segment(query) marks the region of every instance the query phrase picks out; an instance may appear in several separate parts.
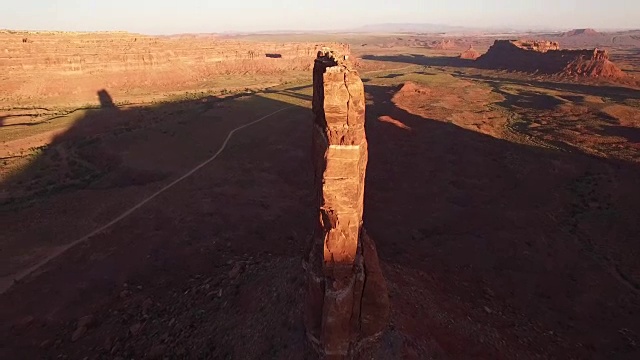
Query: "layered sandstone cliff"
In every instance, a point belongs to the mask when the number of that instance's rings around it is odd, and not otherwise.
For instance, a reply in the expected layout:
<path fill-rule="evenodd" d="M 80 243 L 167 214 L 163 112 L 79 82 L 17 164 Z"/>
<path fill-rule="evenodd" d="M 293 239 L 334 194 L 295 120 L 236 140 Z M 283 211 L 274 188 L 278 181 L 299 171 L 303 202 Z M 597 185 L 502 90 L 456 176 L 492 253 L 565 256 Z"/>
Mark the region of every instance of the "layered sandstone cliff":
<path fill-rule="evenodd" d="M 609 60 L 609 56 L 606 50 L 593 49 L 589 50 L 561 50 L 558 42 L 515 40 L 497 40 L 489 49 L 487 53 L 477 59 L 477 65 L 486 68 L 533 73 L 609 78 L 616 79 L 626 76 L 618 67 Z"/>
<path fill-rule="evenodd" d="M 317 51 L 326 44 L 308 43 L 276 43 L 240 41 L 217 38 L 213 36 L 190 36 L 156 37 L 125 33 L 5 32 L 0 32 L 0 70 L 2 85 L 0 89 L 0 101 L 6 99 L 16 103 L 32 104 L 44 99 L 60 97 L 83 99 L 94 99 L 97 89 L 107 89 L 115 95 L 178 91 L 217 86 L 233 86 L 227 82 L 218 81 L 225 75 L 268 75 L 298 70 L 307 71 L 311 69 Z M 328 44 L 332 47 L 348 52 L 348 45 Z"/>
<path fill-rule="evenodd" d="M 446 39 L 447 40 L 443 39 L 439 41 L 432 41 L 429 47 L 433 49 L 444 50 L 446 50 L 455 49 L 457 46 L 454 40 Z"/>
<path fill-rule="evenodd" d="M 365 131 L 365 103 L 363 82 L 345 59 L 321 51 L 315 62 L 313 74 L 313 112 L 315 117 L 313 135 L 313 157 L 315 169 L 315 184 L 317 192 L 318 220 L 316 229 L 311 241 L 309 257 L 305 264 L 308 280 L 305 320 L 308 336 L 322 357 L 340 359 L 353 355 L 363 343 L 377 337 L 386 326 L 389 312 L 389 303 L 386 286 L 379 264 L 375 246 L 363 228 L 364 182 L 368 155 Z"/>

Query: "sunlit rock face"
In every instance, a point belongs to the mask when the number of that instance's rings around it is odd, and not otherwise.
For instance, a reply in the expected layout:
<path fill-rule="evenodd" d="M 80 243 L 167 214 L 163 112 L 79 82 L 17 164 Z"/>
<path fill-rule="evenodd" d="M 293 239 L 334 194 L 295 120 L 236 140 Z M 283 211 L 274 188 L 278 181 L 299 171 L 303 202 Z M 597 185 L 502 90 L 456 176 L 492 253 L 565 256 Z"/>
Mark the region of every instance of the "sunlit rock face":
<path fill-rule="evenodd" d="M 624 79 L 627 75 L 611 61 L 606 50 L 595 49 L 573 50 L 560 50 L 559 42 L 526 40 L 496 40 L 486 53 L 476 60 L 476 66 L 483 68 L 542 74 L 614 79 Z"/>
<path fill-rule="evenodd" d="M 349 44 L 302 42 L 260 42 L 237 40 L 212 34 L 187 34 L 171 36 L 150 36 L 121 32 L 83 32 L 13 31 L 0 29 L 0 74 L 4 75 L 0 89 L 0 106 L 30 106 L 34 104 L 85 104 L 95 100 L 96 91 L 106 88 L 116 100 L 132 95 L 157 95 L 167 92 L 239 87 L 244 88 L 251 84 L 248 74 L 268 77 L 296 71 L 311 71 L 317 51 L 324 45 L 347 52 Z M 228 82 L 236 78 L 241 80 Z"/>
<path fill-rule="evenodd" d="M 388 319 L 389 303 L 386 285 L 381 272 L 375 246 L 362 227 L 365 175 L 368 156 L 365 128 L 365 101 L 363 84 L 357 72 L 351 67 L 347 57 L 339 57 L 330 52 L 320 51 L 314 65 L 313 76 L 313 102 L 314 124 L 312 144 L 318 212 L 318 220 L 306 266 L 308 281 L 305 321 L 308 336 L 322 357 L 330 358 L 343 358 L 353 356 L 362 344 L 377 337 L 385 329 Z"/>

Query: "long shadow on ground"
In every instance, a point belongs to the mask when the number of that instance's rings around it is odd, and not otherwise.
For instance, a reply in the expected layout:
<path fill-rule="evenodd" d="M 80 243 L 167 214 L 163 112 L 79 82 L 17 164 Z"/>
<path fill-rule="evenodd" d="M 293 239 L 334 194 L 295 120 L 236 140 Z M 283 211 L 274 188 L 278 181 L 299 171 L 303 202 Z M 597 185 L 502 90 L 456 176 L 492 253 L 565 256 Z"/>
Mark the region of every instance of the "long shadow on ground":
<path fill-rule="evenodd" d="M 561 91 L 567 91 L 597 96 L 605 96 L 613 99 L 616 101 L 623 101 L 627 99 L 640 99 L 640 90 L 627 87 L 603 84 L 592 85 L 579 83 L 558 82 L 542 80 L 536 80 L 540 75 L 528 75 L 523 73 L 517 74 L 521 77 L 525 77 L 525 79 L 519 79 L 503 74 L 497 73 L 493 75 L 456 73 L 458 77 L 484 81 L 498 81 L 504 83 L 509 83 L 532 86 Z M 438 67 L 462 68 L 473 69 L 487 70 L 487 68 L 472 60 L 441 56 L 428 56 L 417 54 L 409 55 L 380 56 L 372 55 L 363 55 L 363 59 L 370 60 Z"/>
<path fill-rule="evenodd" d="M 632 99 L 640 99 L 640 90 L 626 87 L 605 85 L 590 85 L 577 83 L 559 82 L 543 81 L 532 79 L 517 79 L 504 76 L 475 74 L 475 75 L 458 73 L 453 75 L 459 78 L 490 83 L 496 82 L 504 85 L 509 84 L 525 86 L 531 86 L 544 89 L 559 91 L 563 91 L 580 94 L 610 98 L 612 101 L 621 102 Z"/>
<path fill-rule="evenodd" d="M 396 88 L 370 85 L 365 88 L 374 104 L 368 108 L 367 131 L 370 149 L 366 188 L 365 225 L 377 243 L 381 257 L 390 267 L 391 283 L 418 276 L 428 289 L 424 293 L 407 289 L 415 297 L 400 295 L 395 304 L 402 302 L 412 312 L 407 327 L 431 334 L 443 348 L 443 353 L 452 358 L 494 358 L 520 356 L 623 358 L 633 358 L 639 355 L 628 339 L 620 335 L 620 328 L 640 335 L 640 270 L 635 259 L 638 253 L 634 238 L 640 228 L 633 214 L 640 213 L 640 197 L 633 184 L 640 174 L 637 164 L 591 157 L 581 153 L 565 153 L 517 144 L 462 129 L 446 122 L 417 116 L 397 107 L 392 101 Z M 493 349 L 482 343 L 490 340 L 481 336 L 473 340 L 466 336 L 470 332 L 477 334 L 497 334 L 504 343 Z M 381 116 L 391 117 L 405 126 L 399 126 L 377 120 Z M 526 338 L 528 346 L 516 346 Z"/>
<path fill-rule="evenodd" d="M 74 248 L 0 296 L 0 357 L 9 359 L 69 356 L 200 358 L 284 359 L 307 358 L 301 315 L 304 283 L 300 261 L 316 215 L 310 153 L 311 115 L 307 105 L 286 94 L 277 99 L 268 94 L 225 100 L 209 99 L 152 106 L 91 111 L 38 155 L 24 171 L 1 185 L 16 190 L 33 187 L 2 206 L 2 255 L 11 260 L 1 268 L 6 275 L 14 264 L 39 258 L 38 248 L 53 248 L 92 230 L 213 155 L 231 129 L 294 103 L 293 109 L 238 132 L 220 157 L 103 233 Z M 395 337 L 385 337 L 378 357 L 400 358 L 426 350 L 450 358 L 576 357 L 633 358 L 639 351 L 628 344 L 640 333 L 640 302 L 635 287 L 640 280 L 635 243 L 639 198 L 634 185 L 640 174 L 636 165 L 573 154 L 564 154 L 511 143 L 401 110 L 392 103 L 393 87 L 366 86 L 374 104 L 368 107 L 367 130 L 370 148 L 365 200 L 365 225 L 378 245 L 390 286 Z M 407 125 L 409 131 L 377 119 L 385 114 Z"/>
<path fill-rule="evenodd" d="M 419 54 L 411 54 L 409 55 L 384 55 L 380 56 L 376 55 L 364 55 L 361 57 L 365 60 L 381 61 L 386 62 L 403 63 L 417 65 L 440 67 L 475 67 L 473 60 L 461 59 L 456 57 L 440 56 L 427 56 Z"/>
<path fill-rule="evenodd" d="M 110 357 L 231 358 L 257 359 L 306 357 L 301 318 L 303 281 L 300 260 L 313 219 L 312 169 L 308 155 L 310 137 L 309 109 L 296 105 L 278 115 L 239 131 L 218 158 L 100 234 L 66 252 L 0 296 L 0 359 L 100 356 Z M 5 277 L 42 259 L 50 251 L 90 233 L 212 156 L 232 129 L 309 98 L 280 96 L 291 104 L 259 95 L 184 101 L 147 106 L 117 108 L 106 92 L 100 94 L 101 108 L 90 111 L 30 159 L 28 166 L 2 181 L 2 190 L 10 190 L 0 209 L 2 261 L 1 274 Z"/>

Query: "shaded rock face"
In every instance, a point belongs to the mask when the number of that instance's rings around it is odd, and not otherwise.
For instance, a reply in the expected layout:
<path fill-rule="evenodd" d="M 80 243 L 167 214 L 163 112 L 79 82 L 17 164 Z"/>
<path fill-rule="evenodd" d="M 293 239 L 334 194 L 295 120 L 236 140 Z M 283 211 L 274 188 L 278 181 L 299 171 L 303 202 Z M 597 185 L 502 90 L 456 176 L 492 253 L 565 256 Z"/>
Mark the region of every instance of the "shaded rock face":
<path fill-rule="evenodd" d="M 364 88 L 357 72 L 343 59 L 320 51 L 315 62 L 313 75 L 314 85 L 313 103 L 314 123 L 312 144 L 315 173 L 315 185 L 317 190 L 318 222 L 310 244 L 309 256 L 305 264 L 308 277 L 305 322 L 308 338 L 322 357 L 339 359 L 353 356 L 362 344 L 375 338 L 386 328 L 389 312 L 389 303 L 386 285 L 379 264 L 375 246 L 362 227 L 364 192 L 364 182 L 368 155 L 365 131 L 365 107 Z"/>
<path fill-rule="evenodd" d="M 497 40 L 486 53 L 477 59 L 477 65 L 486 68 L 526 72 L 533 73 L 596 77 L 619 79 L 626 75 L 609 60 L 607 51 L 598 49 L 586 50 L 560 50 L 558 42 L 515 40 Z"/>

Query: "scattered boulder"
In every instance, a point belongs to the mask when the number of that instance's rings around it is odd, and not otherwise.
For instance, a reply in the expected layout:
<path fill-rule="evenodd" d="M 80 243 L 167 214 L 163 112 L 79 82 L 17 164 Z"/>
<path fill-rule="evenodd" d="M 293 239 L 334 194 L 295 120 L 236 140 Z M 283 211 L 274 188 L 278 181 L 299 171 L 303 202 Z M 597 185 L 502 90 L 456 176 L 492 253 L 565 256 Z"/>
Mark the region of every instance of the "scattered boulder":
<path fill-rule="evenodd" d="M 237 262 L 232 269 L 228 274 L 230 279 L 236 279 L 241 273 L 243 269 L 243 265 L 241 262 Z"/>
<path fill-rule="evenodd" d="M 93 316 L 92 315 L 88 315 L 79 319 L 77 325 L 78 328 L 83 327 L 89 327 L 94 324 L 95 320 Z"/>
<path fill-rule="evenodd" d="M 143 302 L 142 307 L 142 313 L 144 316 L 148 316 L 149 315 L 149 311 L 153 305 L 153 300 L 150 298 L 148 298 Z"/>
<path fill-rule="evenodd" d="M 72 339 L 71 337 L 72 342 L 76 342 L 78 340 L 86 333 L 87 329 L 86 327 L 80 327 L 76 329 L 72 335 Z"/>
<path fill-rule="evenodd" d="M 139 322 L 130 326 L 129 330 L 132 336 L 136 336 L 140 334 L 144 325 L 144 324 Z"/>
<path fill-rule="evenodd" d="M 14 329 L 19 331 L 24 330 L 28 328 L 33 324 L 35 319 L 34 316 L 29 315 L 21 319 L 16 323 L 13 326 Z"/>
<path fill-rule="evenodd" d="M 92 315 L 88 315 L 79 319 L 76 326 L 76 329 L 72 335 L 72 339 L 71 337 L 72 342 L 75 342 L 84 336 L 90 326 L 91 326 L 95 323 L 95 319 Z"/>

